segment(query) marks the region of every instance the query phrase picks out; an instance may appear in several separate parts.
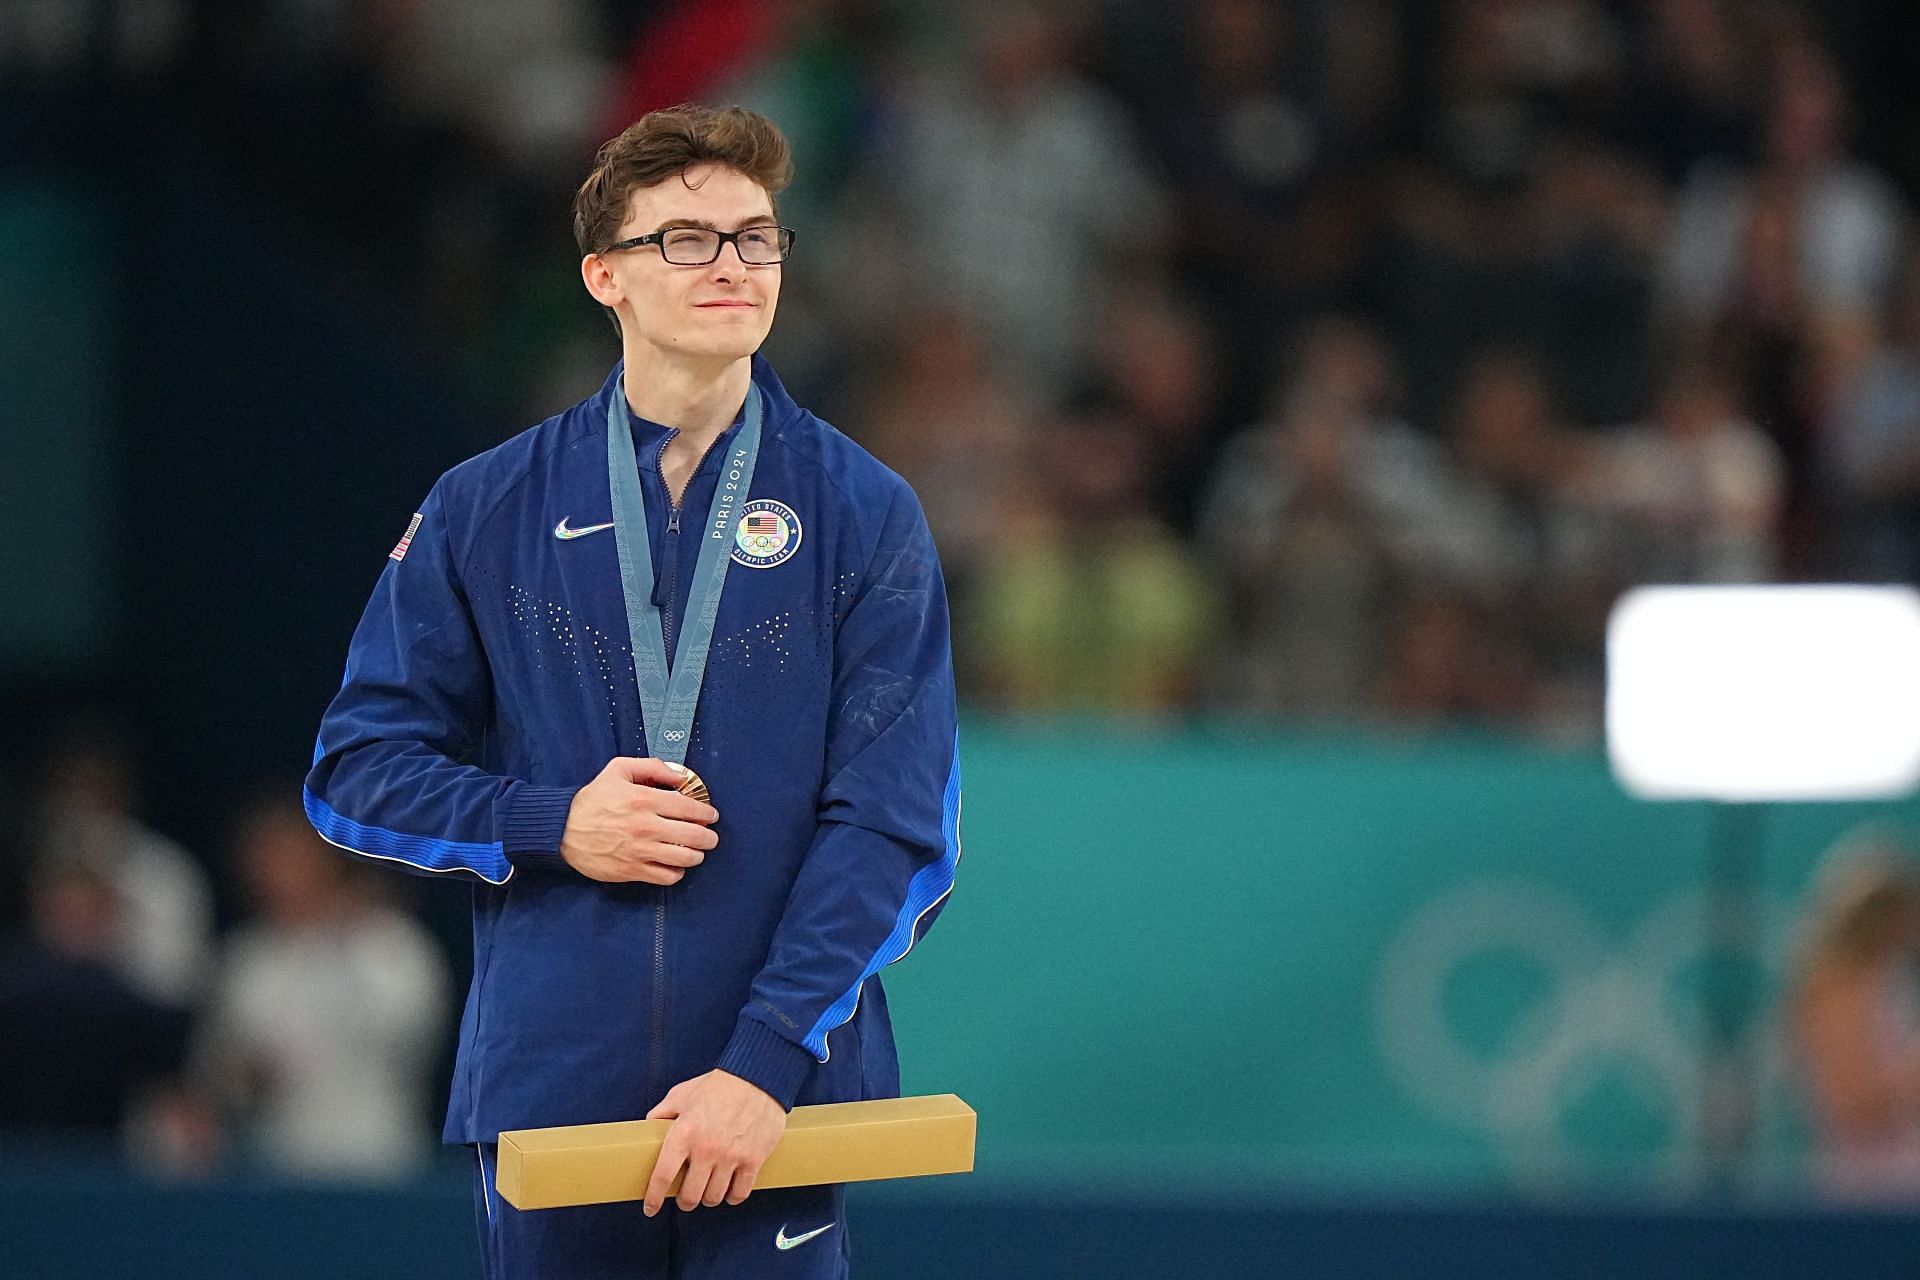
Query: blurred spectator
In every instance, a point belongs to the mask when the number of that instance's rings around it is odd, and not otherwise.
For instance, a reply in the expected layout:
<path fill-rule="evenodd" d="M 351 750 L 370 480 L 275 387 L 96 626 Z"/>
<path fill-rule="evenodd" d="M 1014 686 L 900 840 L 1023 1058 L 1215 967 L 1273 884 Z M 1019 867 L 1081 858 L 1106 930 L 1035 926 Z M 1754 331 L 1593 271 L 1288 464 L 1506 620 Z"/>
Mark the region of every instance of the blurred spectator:
<path fill-rule="evenodd" d="M 1391 374 L 1378 340 L 1364 326 L 1333 319 L 1309 329 L 1296 359 L 1275 391 L 1270 419 L 1236 436 L 1222 453 L 1201 512 L 1200 535 L 1206 562 L 1230 589 L 1229 625 L 1209 679 L 1216 705 L 1239 712 L 1323 720 L 1370 716 L 1380 671 L 1381 643 L 1395 596 L 1424 568 L 1426 532 L 1447 499 L 1446 459 L 1437 446 L 1390 415 Z"/>
<path fill-rule="evenodd" d="M 1841 390 L 1825 436 L 1828 475 L 1844 541 L 1840 570 L 1850 577 L 1874 581 L 1920 582 L 1920 254 L 1909 259 L 1884 337 L 1849 384 Z"/>
<path fill-rule="evenodd" d="M 1113 73 L 1128 93 L 1141 136 L 1165 176 L 1179 234 L 1169 242 L 1170 265 L 1184 287 L 1202 298 L 1227 356 L 1211 376 L 1242 375 L 1241 363 L 1265 355 L 1266 339 L 1317 282 L 1350 266 L 1338 237 L 1320 233 L 1324 205 L 1345 195 L 1317 181 L 1332 168 L 1340 141 L 1314 71 L 1312 19 L 1305 6 L 1268 0 L 1203 0 L 1186 6 L 1154 6 L 1121 13 L 1122 33 L 1107 37 Z"/>
<path fill-rule="evenodd" d="M 1152 509 L 1182 535 L 1189 533 L 1219 425 L 1217 416 L 1220 374 L 1215 333 L 1196 309 L 1143 281 L 1107 307 L 1096 341 L 1096 362 L 1080 408 L 1122 417 L 1140 428 L 1147 450 L 1146 471 Z"/>
<path fill-rule="evenodd" d="M 1830 1196 L 1851 1200 L 1920 1200 L 1920 994 L 1915 967 L 1920 958 L 1920 871 L 1900 841 L 1877 833 L 1849 838 L 1827 856 L 1805 913 L 1804 937 L 1791 994 L 1790 1028 L 1809 1092 L 1817 1189 Z"/>
<path fill-rule="evenodd" d="M 45 767 L 35 835 L 39 859 L 53 866 L 68 863 L 89 867 L 110 880 L 120 906 L 112 916 L 114 932 L 106 959 L 127 984 L 150 1000 L 183 1007 L 195 1002 L 204 983 L 212 949 L 213 900 L 200 863 L 177 844 L 143 826 L 136 818 L 137 788 L 133 753 L 117 728 L 103 721 L 74 721 L 56 731 Z"/>
<path fill-rule="evenodd" d="M 1460 387 L 1461 373 L 1489 345 L 1533 354 L 1552 376 L 1564 407 L 1591 421 L 1631 413 L 1645 396 L 1650 317 L 1665 224 L 1664 198 L 1645 165 L 1587 133 L 1529 122 L 1525 139 L 1499 143 L 1515 155 L 1449 166 L 1417 158 L 1395 167 L 1388 190 L 1389 229 L 1382 242 L 1383 316 L 1403 358 L 1413 419 L 1427 423 L 1441 418 Z M 1473 177 L 1479 164 L 1494 166 L 1489 174 Z"/>
<path fill-rule="evenodd" d="M 1650 157 L 1666 184 L 1678 184 L 1705 162 L 1739 163 L 1751 154 L 1754 112 L 1759 98 L 1751 41 L 1752 25 L 1738 20 L 1735 12 L 1744 8 L 1735 0 L 1654 0 L 1644 6 L 1644 47 L 1631 93 L 1631 135 L 1636 150 Z"/>
<path fill-rule="evenodd" d="M 239 829 L 238 864 L 256 914 L 230 938 L 222 955 L 216 989 L 195 1050 L 195 1073 L 214 1102 L 238 1122 L 244 1144 L 269 1165 L 290 1173 L 385 1178 L 409 1172 L 428 1158 L 434 1137 L 426 1111 L 429 1081 L 448 1006 L 448 978 L 444 961 L 422 926 L 383 901 L 366 870 L 330 848 L 312 831 L 297 800 L 275 798 L 254 807 Z"/>
<path fill-rule="evenodd" d="M 1587 450 L 1588 461 L 1576 485 L 1591 508 L 1615 517 L 1610 539 L 1619 547 L 1614 569 L 1622 582 L 1743 583 L 1770 581 L 1774 574 L 1774 539 L 1784 500 L 1784 479 L 1777 449 L 1741 412 L 1728 375 L 1708 365 L 1690 362 L 1671 376 L 1657 399 L 1651 422 L 1615 430 Z"/>
<path fill-rule="evenodd" d="M 1523 609 L 1565 587 L 1570 577 L 1588 566 L 1594 550 L 1592 524 L 1569 499 L 1569 485 L 1582 456 L 1582 439 L 1561 419 L 1538 360 L 1516 349 L 1486 350 L 1467 366 L 1449 423 L 1459 471 L 1453 496 L 1427 531 L 1432 554 L 1459 581 L 1482 591 L 1507 596 Z"/>
<path fill-rule="evenodd" d="M 383 31 L 386 54 L 401 73 L 390 77 L 392 105 L 418 127 L 437 129 L 468 128 L 486 140 L 488 152 L 516 174 L 572 175 L 600 142 L 600 108 L 612 75 L 594 0 L 406 0 L 372 6 L 377 16 L 366 27 Z"/>
<path fill-rule="evenodd" d="M 16 2 L 0 6 L 0 70 L 10 78 L 53 80 L 77 74 L 104 77 L 111 72 L 142 78 L 162 71 L 177 50 L 190 0 L 56 0 L 46 3 Z"/>
<path fill-rule="evenodd" d="M 1244 285 L 1269 280 L 1288 247 L 1284 219 L 1301 190 L 1324 164 L 1333 143 L 1325 110 L 1315 99 L 1296 5 L 1258 0 L 1203 0 L 1170 13 L 1185 20 L 1171 42 L 1155 48 L 1158 75 L 1140 86 L 1145 129 L 1183 204 L 1181 220 L 1197 234 L 1177 247 L 1181 268 L 1205 274 L 1221 269 L 1242 275 Z"/>
<path fill-rule="evenodd" d="M 1404 604 L 1391 646 L 1395 654 L 1388 708 L 1394 715 L 1423 723 L 1445 718 L 1452 706 L 1481 723 L 1526 720 L 1532 710 L 1545 710 L 1564 730 L 1568 718 L 1594 720 L 1599 695 L 1600 641 L 1613 595 L 1595 519 L 1573 499 L 1572 488 L 1587 446 L 1583 437 L 1561 419 L 1538 360 L 1516 350 L 1492 349 L 1468 365 L 1450 423 L 1459 468 L 1448 500 L 1425 529 L 1426 555 L 1436 569 Z M 1442 699 L 1407 691 L 1428 688 L 1431 681 L 1413 674 L 1457 651 L 1474 654 L 1472 664 L 1492 674 L 1471 680 L 1471 697 L 1455 692 Z"/>
<path fill-rule="evenodd" d="M 1649 393 L 1651 349 L 1649 326 L 1659 254 L 1666 227 L 1666 199 L 1651 171 L 1634 157 L 1589 137 L 1566 132 L 1544 145 L 1527 195 L 1522 230 L 1530 261 L 1528 290 L 1538 298 L 1538 331 L 1518 336 L 1542 356 L 1569 414 L 1582 422 L 1616 421 L 1638 411 Z"/>
<path fill-rule="evenodd" d="M 1012 521 L 1001 548 L 981 578 L 959 652 L 990 705 L 1022 713 L 1083 712 L 1112 715 L 1157 715 L 1181 710 L 1192 702 L 1212 635 L 1215 609 L 1203 575 L 1165 525 L 1152 514 L 1145 485 L 1149 448 L 1140 428 L 1122 419 L 1100 416 L 1062 421 L 1041 433 L 1037 485 L 1027 492 L 1028 508 Z"/>
<path fill-rule="evenodd" d="M 1399 600 L 1386 637 L 1387 651 L 1376 701 L 1380 714 L 1400 727 L 1424 730 L 1469 728 L 1482 729 L 1525 725 L 1533 718 L 1541 700 L 1540 678 L 1523 625 L 1512 611 L 1471 590 L 1438 584 L 1418 587 Z"/>
<path fill-rule="evenodd" d="M 1400 0 L 1348 0 L 1340 5 L 1311 7 L 1319 23 L 1311 43 L 1323 85 L 1321 93 L 1348 161 L 1386 147 L 1402 115 L 1410 85 L 1409 13 Z"/>
<path fill-rule="evenodd" d="M 1481 188 L 1522 182 L 1534 164 L 1548 125 L 1575 121 L 1618 71 L 1623 44 L 1609 7 L 1593 0 L 1454 0 L 1437 8 L 1440 37 L 1438 56 L 1424 65 L 1432 75 L 1425 121 L 1434 151 L 1453 174 Z"/>
<path fill-rule="evenodd" d="M 964 600 L 1014 510 L 1017 471 L 1033 456 L 1031 413 L 1011 385 L 993 371 L 981 334 L 957 311 L 933 307 L 919 313 L 895 338 L 865 400 L 847 418 L 849 432 L 910 482 L 921 499 L 940 551 L 943 570 L 955 600 Z"/>
<path fill-rule="evenodd" d="M 1760 164 L 1750 173 L 1720 162 L 1703 162 L 1689 175 L 1680 197 L 1665 266 L 1666 299 L 1677 321 L 1696 330 L 1754 300 L 1785 308 L 1773 295 L 1790 291 L 1801 295 L 1814 317 L 1873 308 L 1883 299 L 1898 259 L 1902 211 L 1899 200 L 1882 177 L 1846 154 L 1848 103 L 1839 71 L 1804 35 L 1787 34 L 1778 39 L 1770 81 Z"/>
<path fill-rule="evenodd" d="M 1508 222 L 1510 197 L 1497 199 L 1471 192 L 1427 157 L 1415 156 L 1393 166 L 1386 174 L 1386 224 L 1380 240 L 1381 274 L 1390 284 L 1380 304 L 1380 318 L 1401 360 L 1411 418 L 1421 424 L 1436 423 L 1445 417 L 1464 368 L 1478 349 L 1490 342 L 1515 342 L 1540 332 L 1538 292 L 1530 291 Z"/>
<path fill-rule="evenodd" d="M 654 9 L 629 46 L 604 118 L 596 122 L 602 135 L 611 138 L 648 112 L 688 102 L 708 101 L 722 88 L 740 82 L 776 50 L 806 6 L 781 0 L 675 0 Z"/>
<path fill-rule="evenodd" d="M 942 296 L 961 306 L 989 334 L 1002 369 L 1047 397 L 1061 397 L 1084 369 L 1091 326 L 1118 280 L 1156 261 L 1166 230 L 1165 201 L 1140 161 L 1135 142 L 1117 106 L 1073 68 L 1073 29 L 1065 17 L 1038 4 L 972 5 L 974 47 L 965 63 L 943 69 L 909 86 L 899 129 L 887 160 L 901 203 L 900 249 L 908 260 L 913 297 Z"/>
<path fill-rule="evenodd" d="M 1357 718 L 1365 712 L 1383 616 L 1395 580 L 1386 538 L 1356 465 L 1364 455 L 1363 427 L 1324 402 L 1297 398 L 1277 423 L 1235 443 L 1222 459 L 1222 484 L 1230 490 L 1209 504 L 1205 543 L 1233 587 L 1234 644 L 1219 654 L 1209 680 L 1232 710 L 1316 719 Z M 1252 513 L 1259 506 L 1273 509 L 1264 516 Z"/>
<path fill-rule="evenodd" d="M 153 1000 L 129 984 L 118 970 L 128 904 L 116 867 L 65 857 L 40 863 L 29 885 L 29 934 L 0 948 L 0 1103 L 0 1130 L 35 1132 L 43 1136 L 117 1138 L 148 1095 L 177 1077 L 184 1055 L 188 1023 L 186 1013 Z"/>
<path fill-rule="evenodd" d="M 1816 558 L 1815 425 L 1888 295 L 1900 255 L 1904 213 L 1900 200 L 1879 175 L 1846 154 L 1848 104 L 1839 71 L 1804 31 L 1787 23 L 1774 35 L 1761 161 L 1750 173 L 1722 164 L 1704 164 L 1691 175 L 1678 200 L 1663 273 L 1666 308 L 1675 341 L 1731 368 L 1745 383 L 1756 417 L 1782 453 L 1789 485 L 1789 567 L 1808 571 Z"/>

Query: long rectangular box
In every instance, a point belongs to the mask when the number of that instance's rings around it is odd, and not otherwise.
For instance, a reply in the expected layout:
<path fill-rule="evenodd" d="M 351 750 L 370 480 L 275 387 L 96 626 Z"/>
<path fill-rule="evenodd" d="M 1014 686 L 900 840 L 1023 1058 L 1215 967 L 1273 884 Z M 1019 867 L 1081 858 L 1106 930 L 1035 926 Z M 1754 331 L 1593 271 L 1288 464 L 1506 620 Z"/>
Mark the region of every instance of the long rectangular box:
<path fill-rule="evenodd" d="M 974 1164 L 976 1112 L 956 1095 L 946 1094 L 794 1107 L 784 1134 L 755 1181 L 756 1189 L 970 1172 Z M 500 1133 L 495 1187 L 504 1200 L 522 1210 L 637 1200 L 642 1199 L 672 1120 L 659 1119 L 507 1131 Z"/>

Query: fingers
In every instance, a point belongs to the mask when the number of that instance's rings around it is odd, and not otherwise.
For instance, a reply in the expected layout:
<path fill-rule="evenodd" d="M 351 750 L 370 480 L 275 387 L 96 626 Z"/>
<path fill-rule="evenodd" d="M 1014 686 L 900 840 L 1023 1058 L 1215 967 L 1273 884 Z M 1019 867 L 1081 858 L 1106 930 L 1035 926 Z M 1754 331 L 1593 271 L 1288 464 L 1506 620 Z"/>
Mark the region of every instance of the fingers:
<path fill-rule="evenodd" d="M 649 810 L 663 819 L 671 819 L 687 824 L 696 824 L 704 828 L 718 821 L 718 811 L 711 805 L 674 791 L 665 791 L 658 788 L 649 788 L 643 800 Z"/>
<path fill-rule="evenodd" d="M 674 820 L 684 823 L 710 827 L 718 818 L 717 810 L 710 804 L 694 799 L 679 792 L 651 786 L 627 787 L 627 810 L 633 814 L 661 820 Z"/>
<path fill-rule="evenodd" d="M 582 874 L 601 883 L 614 884 L 646 883 L 663 886 L 678 884 L 686 874 L 685 868 L 671 867 L 639 858 L 626 859 L 614 859 L 581 868 Z"/>
<path fill-rule="evenodd" d="M 653 757 L 616 757 L 609 762 L 607 769 L 633 783 L 656 787 L 677 788 L 685 777 L 684 769 Z"/>
<path fill-rule="evenodd" d="M 746 1179 L 747 1191 L 739 1191 L 740 1177 L 726 1169 L 696 1162 L 688 1162 L 679 1192 L 670 1197 L 671 1178 L 659 1185 L 656 1201 L 654 1184 L 650 1183 L 644 1209 L 647 1216 L 654 1216 L 669 1197 L 684 1213 L 700 1207 L 716 1207 L 724 1203 L 738 1204 L 745 1200 L 752 1187 L 752 1179 Z"/>
<path fill-rule="evenodd" d="M 655 863 L 671 869 L 684 870 L 698 865 L 704 861 L 706 855 L 702 850 L 689 849 L 679 845 L 650 843 L 636 851 L 636 857 L 645 861 Z"/>
<path fill-rule="evenodd" d="M 718 846 L 718 836 L 711 828 L 687 822 L 661 821 L 653 823 L 643 823 L 635 830 L 638 837 L 694 851 L 706 851 Z"/>
<path fill-rule="evenodd" d="M 703 855 L 666 846 L 656 846 L 646 852 L 616 856 L 581 870 L 584 875 L 604 883 L 645 883 L 663 886 L 677 885 L 692 867 L 702 861 Z M 675 859 L 678 864 L 666 860 Z"/>
<path fill-rule="evenodd" d="M 669 1131 L 643 1197 L 643 1211 L 648 1218 L 656 1215 L 667 1197 L 675 1176 L 680 1173 L 686 1162 L 686 1140 L 677 1123 Z M 686 1183 L 682 1181 L 683 1195 Z"/>
<path fill-rule="evenodd" d="M 757 1172 L 743 1166 L 735 1172 L 726 1199 L 727 1203 L 735 1205 L 741 1204 L 748 1198 L 755 1184 Z"/>
<path fill-rule="evenodd" d="M 716 1171 L 711 1158 L 703 1158 L 696 1154 L 690 1158 L 687 1172 L 675 1202 L 682 1211 L 690 1211 L 705 1203 L 719 1204 L 718 1195 L 709 1202 L 706 1197 L 711 1183 L 714 1179 Z"/>
<path fill-rule="evenodd" d="M 629 792 L 631 810 L 681 822 L 709 826 L 718 821 L 718 811 L 710 804 L 682 794 L 676 789 L 685 775 L 674 771 L 679 767 L 651 758 L 617 758 L 609 762 L 606 771 L 644 790 Z"/>

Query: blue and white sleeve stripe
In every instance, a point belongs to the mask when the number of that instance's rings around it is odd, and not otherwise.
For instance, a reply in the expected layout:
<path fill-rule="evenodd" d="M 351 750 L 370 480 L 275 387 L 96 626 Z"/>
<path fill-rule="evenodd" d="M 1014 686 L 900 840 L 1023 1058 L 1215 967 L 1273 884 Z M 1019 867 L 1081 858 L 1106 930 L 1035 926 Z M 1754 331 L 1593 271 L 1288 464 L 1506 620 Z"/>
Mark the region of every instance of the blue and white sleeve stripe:
<path fill-rule="evenodd" d="M 514 869 L 501 842 L 461 842 L 409 834 L 363 824 L 340 814 L 309 788 L 302 788 L 305 811 L 316 831 L 330 844 L 363 857 L 402 863 L 427 873 L 467 872 L 490 884 L 503 885 L 511 878 Z"/>
<path fill-rule="evenodd" d="M 918 940 L 921 921 L 951 893 L 962 852 L 960 829 L 962 795 L 957 731 L 953 759 L 944 795 L 942 825 L 945 849 L 940 859 L 920 869 L 910 881 L 906 900 L 896 918 L 894 927 L 851 986 L 828 1007 L 804 1038 L 803 1044 L 821 1063 L 830 1060 L 827 1035 L 851 1019 L 856 1011 L 865 981 L 886 966 L 905 957 Z"/>

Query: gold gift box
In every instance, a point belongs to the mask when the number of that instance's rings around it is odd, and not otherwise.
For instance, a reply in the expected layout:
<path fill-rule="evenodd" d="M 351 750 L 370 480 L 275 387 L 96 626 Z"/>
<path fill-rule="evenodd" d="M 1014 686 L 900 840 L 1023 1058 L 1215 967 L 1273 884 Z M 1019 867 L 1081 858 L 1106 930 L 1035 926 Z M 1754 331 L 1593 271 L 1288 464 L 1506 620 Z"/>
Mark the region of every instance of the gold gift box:
<path fill-rule="evenodd" d="M 785 1131 L 755 1182 L 756 1189 L 971 1172 L 974 1162 L 976 1112 L 956 1095 L 945 1094 L 793 1107 Z M 506 1131 L 499 1135 L 496 1188 L 504 1200 L 522 1210 L 641 1200 L 672 1120 L 658 1119 Z"/>

